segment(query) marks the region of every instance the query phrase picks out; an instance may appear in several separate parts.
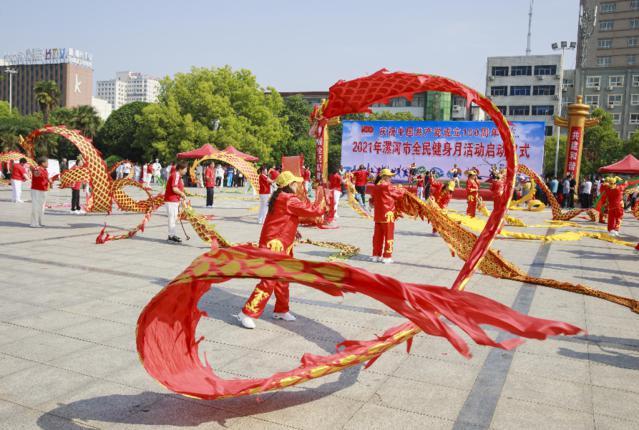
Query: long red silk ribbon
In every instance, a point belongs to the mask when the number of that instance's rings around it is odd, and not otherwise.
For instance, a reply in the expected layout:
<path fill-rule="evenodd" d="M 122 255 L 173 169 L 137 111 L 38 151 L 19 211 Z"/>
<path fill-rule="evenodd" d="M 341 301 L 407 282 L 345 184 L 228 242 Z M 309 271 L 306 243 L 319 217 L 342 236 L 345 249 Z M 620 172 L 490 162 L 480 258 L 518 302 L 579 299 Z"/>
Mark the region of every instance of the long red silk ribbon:
<path fill-rule="evenodd" d="M 204 399 L 244 395 L 278 389 L 332 373 L 360 363 L 373 361 L 387 350 L 411 338 L 422 330 L 431 335 L 444 337 L 464 356 L 470 357 L 469 346 L 441 316 L 465 332 L 478 344 L 509 349 L 522 342 L 517 337 L 500 343 L 490 338 L 480 325 L 490 325 L 524 337 L 540 339 L 559 334 L 570 335 L 579 333 L 581 329 L 569 324 L 526 316 L 490 299 L 473 293 L 452 290 L 437 286 L 403 283 L 395 279 L 338 263 L 304 261 L 250 246 L 237 246 L 230 248 L 214 250 L 199 257 L 147 305 L 139 317 L 137 332 L 137 348 L 145 369 L 162 384 L 175 392 Z M 346 293 L 361 293 L 382 302 L 411 321 L 390 329 L 376 339 L 367 341 L 344 341 L 337 353 L 325 356 L 306 354 L 302 357 L 300 366 L 291 370 L 277 373 L 267 378 L 226 380 L 216 375 L 208 362 L 202 363 L 199 357 L 199 339 L 195 338 L 197 324 L 205 313 L 197 308 L 198 301 L 210 288 L 212 283 L 218 284 L 234 278 L 271 279 L 302 284 L 338 297 Z"/>

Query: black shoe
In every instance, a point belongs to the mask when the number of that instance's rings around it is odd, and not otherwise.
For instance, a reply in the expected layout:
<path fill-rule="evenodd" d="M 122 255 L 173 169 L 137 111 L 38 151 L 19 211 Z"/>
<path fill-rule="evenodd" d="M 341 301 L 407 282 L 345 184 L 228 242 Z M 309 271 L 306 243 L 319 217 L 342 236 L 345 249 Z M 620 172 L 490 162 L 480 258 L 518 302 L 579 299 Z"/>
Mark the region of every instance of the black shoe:
<path fill-rule="evenodd" d="M 168 241 L 170 243 L 180 243 L 182 242 L 180 238 L 176 236 L 168 236 L 167 242 Z"/>

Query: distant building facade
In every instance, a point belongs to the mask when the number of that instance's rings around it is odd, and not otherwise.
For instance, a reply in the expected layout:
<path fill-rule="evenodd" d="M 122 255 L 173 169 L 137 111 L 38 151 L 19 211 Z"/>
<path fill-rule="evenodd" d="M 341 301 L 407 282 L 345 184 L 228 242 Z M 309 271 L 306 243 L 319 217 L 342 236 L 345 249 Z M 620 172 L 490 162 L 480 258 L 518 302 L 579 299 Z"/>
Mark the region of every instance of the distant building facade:
<path fill-rule="evenodd" d="M 124 105 L 135 101 L 152 102 L 156 102 L 160 92 L 160 84 L 159 80 L 144 74 L 136 72 L 125 71 L 116 73 L 116 79 L 97 81 L 96 86 L 96 96 L 101 99 L 108 101 L 114 110 Z"/>
<path fill-rule="evenodd" d="M 500 110 L 508 120 L 525 121 L 545 121 L 546 135 L 550 136 L 554 133 L 553 115 L 560 114 L 560 106 L 563 77 L 562 55 L 529 55 L 521 56 L 487 57 L 486 94 Z"/>
<path fill-rule="evenodd" d="M 92 97 L 92 102 L 91 104 L 102 120 L 105 121 L 109 117 L 113 110 L 111 104 L 107 101 L 96 97 Z"/>
<path fill-rule="evenodd" d="M 72 107 L 86 105 L 90 105 L 93 91 L 93 77 L 92 54 L 72 48 L 51 48 L 45 49 L 35 48 L 14 54 L 4 55 L 0 64 L 0 100 L 9 101 L 9 77 L 5 70 L 10 69 L 18 72 L 12 74 L 12 107 L 17 109 L 21 114 L 30 114 L 40 110 L 35 97 L 34 86 L 40 81 L 52 80 L 58 85 L 61 95 L 58 105 L 62 107 Z"/>
<path fill-rule="evenodd" d="M 583 94 L 585 103 L 605 109 L 612 115 L 614 125 L 620 137 L 626 139 L 639 128 L 639 0 L 610 1 L 592 0 L 580 0 L 580 9 L 577 54 L 577 67 L 576 80 L 579 94 Z"/>

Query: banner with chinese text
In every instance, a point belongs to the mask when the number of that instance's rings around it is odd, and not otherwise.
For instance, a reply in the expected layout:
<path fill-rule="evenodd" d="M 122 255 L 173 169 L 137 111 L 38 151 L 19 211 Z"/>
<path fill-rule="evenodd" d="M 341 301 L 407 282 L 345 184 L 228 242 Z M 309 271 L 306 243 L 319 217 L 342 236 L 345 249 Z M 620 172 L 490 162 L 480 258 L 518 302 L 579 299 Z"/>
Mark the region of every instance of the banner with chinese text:
<path fill-rule="evenodd" d="M 414 163 L 416 168 L 433 169 L 440 175 L 452 176 L 449 172 L 455 164 L 464 171 L 475 166 L 480 172 L 480 177 L 488 176 L 492 164 L 500 168 L 505 166 L 502 141 L 493 122 L 461 121 L 343 121 L 341 165 L 348 171 L 355 169 L 362 164 L 374 171 L 382 167 L 388 167 L 396 173 L 399 180 L 407 180 L 409 167 Z M 513 121 L 511 127 L 517 147 L 519 162 L 542 174 L 544 152 L 545 122 Z"/>

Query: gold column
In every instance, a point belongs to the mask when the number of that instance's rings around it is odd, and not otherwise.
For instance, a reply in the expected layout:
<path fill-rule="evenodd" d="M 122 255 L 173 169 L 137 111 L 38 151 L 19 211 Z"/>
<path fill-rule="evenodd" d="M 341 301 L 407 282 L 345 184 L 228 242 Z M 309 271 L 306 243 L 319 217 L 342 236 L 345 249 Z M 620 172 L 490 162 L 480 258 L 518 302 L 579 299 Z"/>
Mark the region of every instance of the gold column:
<path fill-rule="evenodd" d="M 583 103 L 583 96 L 579 95 L 576 102 L 568 105 L 568 113 L 567 118 L 557 116 L 553 117 L 555 126 L 563 127 L 568 129 L 566 156 L 564 171 L 564 177 L 570 173 L 577 183 L 576 191 L 579 185 L 581 161 L 583 147 L 584 129 L 599 124 L 599 118 L 588 118 L 590 111 L 590 106 Z"/>

